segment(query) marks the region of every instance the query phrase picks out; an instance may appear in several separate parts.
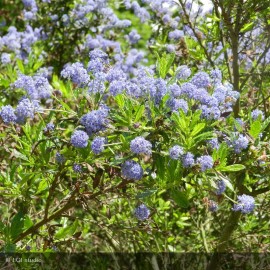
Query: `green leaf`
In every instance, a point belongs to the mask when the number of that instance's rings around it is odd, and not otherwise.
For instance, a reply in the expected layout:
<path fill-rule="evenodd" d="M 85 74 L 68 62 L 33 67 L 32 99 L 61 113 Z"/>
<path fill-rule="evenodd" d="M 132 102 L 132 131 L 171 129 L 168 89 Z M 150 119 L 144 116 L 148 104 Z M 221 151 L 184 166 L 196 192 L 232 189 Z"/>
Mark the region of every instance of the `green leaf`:
<path fill-rule="evenodd" d="M 24 221 L 24 230 L 26 230 L 32 226 L 33 226 L 33 223 L 29 216 L 25 216 Z"/>
<path fill-rule="evenodd" d="M 17 61 L 16 59 L 17 65 L 21 73 L 24 73 L 25 69 L 24 70 L 24 65 L 21 59 L 17 59 Z"/>
<path fill-rule="evenodd" d="M 124 98 L 122 94 L 120 94 L 116 96 L 115 99 L 115 100 L 120 108 L 123 109 L 125 104 L 125 102 Z"/>
<path fill-rule="evenodd" d="M 172 198 L 176 203 L 179 206 L 183 208 L 188 208 L 189 206 L 188 196 L 187 196 L 186 192 L 175 190 L 174 189 L 171 193 Z"/>
<path fill-rule="evenodd" d="M 196 125 L 192 131 L 190 135 L 192 137 L 196 135 L 201 132 L 204 128 L 205 127 L 205 123 L 200 123 Z"/>
<path fill-rule="evenodd" d="M 177 126 L 183 134 L 185 134 L 189 133 L 188 125 L 185 120 L 187 120 L 181 116 L 183 115 L 180 116 L 180 113 L 173 113 L 171 117 L 171 119 L 175 122 Z"/>
<path fill-rule="evenodd" d="M 217 156 L 220 160 L 220 163 L 226 162 L 226 158 L 229 152 L 229 148 L 225 142 L 223 142 L 219 147 L 219 149 L 217 151 Z"/>
<path fill-rule="evenodd" d="M 8 243 L 4 246 L 4 252 L 8 253 L 12 253 L 16 251 L 16 244 Z"/>
<path fill-rule="evenodd" d="M 250 22 L 250 23 L 244 25 L 242 29 L 241 28 L 241 32 L 244 32 L 242 33 L 249 31 L 253 28 L 254 22 Z"/>
<path fill-rule="evenodd" d="M 235 165 L 231 165 L 224 167 L 218 168 L 219 171 L 221 171 L 234 172 L 244 170 L 246 167 L 244 165 L 240 164 L 233 164 Z"/>
<path fill-rule="evenodd" d="M 142 199 L 146 197 L 148 197 L 155 193 L 157 190 L 158 189 L 150 189 L 145 191 L 141 193 L 140 193 L 135 197 L 138 199 Z"/>
<path fill-rule="evenodd" d="M 138 122 L 141 118 L 143 115 L 145 108 L 145 106 L 144 105 L 140 105 L 135 114 L 135 117 L 134 122 Z"/>
<path fill-rule="evenodd" d="M 223 177 L 221 177 L 224 182 L 225 182 L 226 186 L 227 187 L 231 190 L 234 191 L 233 185 L 231 183 L 227 178 Z"/>
<path fill-rule="evenodd" d="M 174 60 L 175 56 L 174 52 L 173 54 L 168 54 L 164 53 L 161 58 L 159 57 L 157 53 L 156 52 L 157 58 L 157 69 L 159 73 L 160 77 L 164 79 L 169 71 L 171 66 Z"/>
<path fill-rule="evenodd" d="M 257 120 L 253 122 L 250 127 L 249 133 L 255 140 L 258 137 L 261 132 L 261 121 L 259 120 Z"/>
<path fill-rule="evenodd" d="M 267 118 L 266 118 L 262 125 L 261 130 L 262 133 L 269 125 L 270 123 L 270 117 L 269 117 Z"/>
<path fill-rule="evenodd" d="M 15 239 L 23 230 L 24 226 L 24 214 L 22 212 L 18 212 L 13 218 L 11 222 L 10 231 L 10 235 L 11 239 Z"/>
<path fill-rule="evenodd" d="M 29 159 L 27 158 L 28 157 L 19 152 L 15 149 L 13 151 L 13 155 L 17 158 L 19 158 L 26 161 L 29 161 Z"/>
<path fill-rule="evenodd" d="M 36 194 L 38 194 L 42 192 L 46 189 L 48 188 L 48 184 L 46 179 L 42 179 L 39 184 L 38 187 Z"/>
<path fill-rule="evenodd" d="M 78 226 L 78 220 L 74 220 L 76 221 L 72 223 L 72 225 L 67 226 L 58 230 L 56 234 L 55 233 L 55 238 L 58 239 L 62 239 L 68 237 L 70 237 L 75 233 Z"/>
<path fill-rule="evenodd" d="M 195 146 L 202 141 L 208 140 L 214 138 L 213 132 L 212 131 L 210 132 L 205 132 L 192 138 L 192 147 Z"/>
<path fill-rule="evenodd" d="M 71 113 L 76 114 L 68 105 L 69 104 L 67 104 L 61 100 L 56 98 L 57 97 L 54 97 L 62 106 L 65 110 L 66 108 L 66 111 Z"/>
<path fill-rule="evenodd" d="M 6 226 L 4 224 L 1 220 L 0 223 L 0 233 L 4 233 L 5 231 Z"/>

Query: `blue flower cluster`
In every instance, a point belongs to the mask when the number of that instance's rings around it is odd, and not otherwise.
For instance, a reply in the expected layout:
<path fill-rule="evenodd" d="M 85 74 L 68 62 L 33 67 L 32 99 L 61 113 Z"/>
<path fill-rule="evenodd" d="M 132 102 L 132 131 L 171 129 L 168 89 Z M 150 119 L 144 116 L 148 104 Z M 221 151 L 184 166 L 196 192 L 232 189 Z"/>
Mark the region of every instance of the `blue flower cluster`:
<path fill-rule="evenodd" d="M 55 159 L 58 164 L 63 164 L 65 162 L 65 158 L 61 153 L 57 152 L 55 156 Z"/>
<path fill-rule="evenodd" d="M 0 115 L 3 120 L 5 124 L 15 123 L 15 122 L 19 124 L 24 124 L 27 118 L 29 118 L 33 119 L 34 117 L 34 113 L 39 110 L 39 103 L 36 101 L 31 101 L 27 98 L 23 98 L 18 104 L 15 110 L 14 108 L 9 105 L 3 106 L 0 111 Z"/>
<path fill-rule="evenodd" d="M 131 141 L 130 145 L 130 149 L 133 153 L 138 154 L 144 154 L 149 155 L 151 154 L 152 144 L 148 141 L 146 140 L 142 137 L 137 137 Z"/>
<path fill-rule="evenodd" d="M 29 97 L 29 98 L 33 100 L 46 99 L 50 98 L 52 93 L 52 88 L 47 78 L 43 76 L 39 75 L 33 76 L 35 77 L 28 76 L 21 74 L 18 78 L 14 83 L 14 87 L 24 89 Z"/>
<path fill-rule="evenodd" d="M 15 53 L 15 58 L 22 59 L 26 64 L 28 61 L 28 55 L 31 53 L 32 49 L 32 45 L 36 43 L 41 37 L 41 28 L 35 28 L 33 29 L 30 25 L 26 25 L 26 29 L 22 32 L 18 32 L 17 28 L 13 26 L 10 26 L 6 35 L 0 37 L 0 51 L 3 50 L 4 52 L 1 57 L 2 62 L 3 64 L 8 63 L 10 62 L 11 54 Z"/>
<path fill-rule="evenodd" d="M 27 20 L 34 20 L 36 18 L 36 14 L 38 10 L 37 5 L 35 1 L 36 0 L 22 0 L 25 9 L 23 10 L 24 18 Z"/>
<path fill-rule="evenodd" d="M 180 159 L 183 155 L 184 154 L 184 150 L 183 147 L 179 146 L 180 145 L 177 145 L 173 146 L 173 147 L 169 149 L 169 154 L 171 158 L 171 159 L 176 160 Z"/>
<path fill-rule="evenodd" d="M 104 144 L 106 143 L 107 139 L 103 137 L 95 137 L 91 144 L 91 148 L 94 154 L 100 154 L 104 149 Z"/>
<path fill-rule="evenodd" d="M 233 206 L 232 210 L 235 211 L 240 211 L 245 214 L 250 213 L 254 210 L 255 206 L 255 201 L 253 197 L 245 194 L 237 196 L 238 200 L 238 203 Z"/>
<path fill-rule="evenodd" d="M 209 209 L 211 212 L 216 212 L 218 209 L 218 205 L 215 201 L 211 200 L 210 199 L 208 203 Z"/>
<path fill-rule="evenodd" d="M 89 135 L 88 137 L 87 133 L 81 130 L 77 130 L 72 134 L 71 139 L 70 141 L 73 146 L 77 148 L 83 148 L 87 147 L 88 143 Z"/>
<path fill-rule="evenodd" d="M 211 148 L 212 149 L 218 149 L 219 147 L 220 146 L 217 138 L 214 138 L 209 140 L 208 139 L 207 143 Z"/>
<path fill-rule="evenodd" d="M 146 218 L 147 220 L 150 214 L 150 210 L 149 210 L 146 205 L 142 204 L 140 205 L 135 209 L 134 213 L 137 219 L 141 220 L 142 221 L 146 220 Z"/>
<path fill-rule="evenodd" d="M 6 106 L 4 106 L 1 108 L 0 115 L 4 123 L 7 124 L 16 122 L 17 116 L 16 118 L 15 111 L 12 106 L 8 105 Z"/>
<path fill-rule="evenodd" d="M 247 148 L 248 146 L 249 141 L 247 137 L 244 135 L 237 132 L 236 131 L 233 135 L 233 138 L 230 140 L 227 139 L 227 144 L 234 149 L 234 152 L 238 154 L 242 152 L 241 151 Z"/>
<path fill-rule="evenodd" d="M 203 172 L 208 169 L 211 169 L 213 166 L 213 161 L 212 157 L 208 155 L 206 155 L 199 157 L 197 160 L 197 162 L 200 166 L 202 172 Z"/>
<path fill-rule="evenodd" d="M 72 167 L 74 172 L 77 173 L 81 173 L 82 171 L 82 166 L 80 164 L 74 163 Z"/>
<path fill-rule="evenodd" d="M 193 166 L 194 166 L 195 162 L 194 155 L 192 153 L 189 152 L 185 153 L 182 157 L 181 162 L 182 160 L 182 164 L 184 168 L 189 168 Z"/>
<path fill-rule="evenodd" d="M 48 123 L 44 129 L 42 130 L 45 132 L 49 132 L 54 130 L 55 129 L 55 125 L 52 123 Z"/>
<path fill-rule="evenodd" d="M 71 65 L 68 65 L 62 70 L 61 75 L 63 78 L 67 78 L 73 80 L 71 81 L 79 86 L 86 86 L 89 81 L 90 81 L 90 78 L 87 72 L 82 63 L 77 62 Z"/>
<path fill-rule="evenodd" d="M 106 108 L 100 108 L 102 109 L 94 110 L 86 114 L 81 117 L 80 122 L 85 128 L 88 135 L 90 136 L 94 133 L 96 133 L 100 131 L 105 130 L 108 123 L 108 109 Z"/>
<path fill-rule="evenodd" d="M 185 153 L 184 148 L 178 145 L 176 145 L 169 149 L 169 155 L 171 159 L 176 160 L 181 160 L 182 164 L 184 168 L 188 168 L 192 167 L 196 164 L 200 165 L 201 171 L 203 172 L 208 169 L 211 169 L 213 166 L 213 160 L 211 156 L 207 155 L 202 156 L 197 158 L 195 163 L 195 159 L 194 156 L 192 153 L 188 152 Z"/>
<path fill-rule="evenodd" d="M 260 117 L 261 120 L 263 121 L 265 117 L 263 112 L 261 110 L 257 109 L 256 109 L 251 112 L 251 116 L 253 120 L 256 120 Z"/>
<path fill-rule="evenodd" d="M 133 160 L 126 160 L 122 166 L 121 170 L 122 172 L 122 176 L 129 180 L 140 180 L 143 176 L 143 170 L 139 163 L 138 163 Z"/>
<path fill-rule="evenodd" d="M 221 180 L 220 180 L 216 183 L 217 185 L 217 187 L 215 191 L 216 195 L 220 195 L 225 192 L 226 188 L 226 184 L 225 181 Z"/>

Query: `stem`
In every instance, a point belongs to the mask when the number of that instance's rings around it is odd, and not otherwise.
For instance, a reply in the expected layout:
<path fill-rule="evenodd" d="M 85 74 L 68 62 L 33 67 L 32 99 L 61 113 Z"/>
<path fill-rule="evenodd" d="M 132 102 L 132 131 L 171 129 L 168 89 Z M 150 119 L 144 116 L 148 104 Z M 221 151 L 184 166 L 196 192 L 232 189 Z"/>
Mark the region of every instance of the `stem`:
<path fill-rule="evenodd" d="M 16 243 L 24 238 L 29 235 L 37 231 L 40 227 L 53 220 L 60 217 L 65 212 L 76 206 L 77 202 L 75 196 L 78 192 L 76 188 L 72 193 L 68 201 L 62 208 L 57 211 L 55 211 L 52 215 L 48 217 L 44 216 L 42 220 L 31 227 L 24 232 L 19 235 L 12 243 Z M 90 200 L 94 199 L 101 194 L 106 194 L 104 193 L 112 191 L 115 189 L 122 188 L 126 186 L 131 181 L 124 180 L 116 186 L 110 187 L 102 191 L 99 191 L 95 193 L 90 194 L 86 199 Z"/>
<path fill-rule="evenodd" d="M 44 219 L 46 220 L 48 216 L 49 208 L 51 200 L 51 198 L 55 190 L 58 183 L 58 181 L 61 175 L 61 172 L 58 172 L 55 176 L 54 180 L 53 181 L 49 190 L 49 192 L 46 202 L 44 214 Z"/>
<path fill-rule="evenodd" d="M 46 224 L 48 222 L 61 216 L 62 214 L 76 205 L 76 201 L 74 198 L 68 202 L 65 206 L 57 211 L 49 217 L 47 218 L 45 218 L 19 235 L 13 242 L 14 243 L 16 243 L 24 238 L 30 234 L 34 233 L 36 231 L 42 226 Z"/>
<path fill-rule="evenodd" d="M 225 251 L 229 240 L 233 232 L 236 228 L 241 215 L 241 212 L 232 212 L 223 230 L 222 231 L 219 242 L 216 248 L 215 252 L 212 257 L 208 265 L 207 266 L 206 270 L 214 270 L 219 269 L 219 253 L 221 253 Z"/>
<path fill-rule="evenodd" d="M 206 47 L 204 45 L 201 38 L 196 31 L 195 27 L 192 23 L 190 19 L 190 17 L 186 10 L 184 2 L 181 0 L 179 2 L 183 10 L 185 18 L 186 19 L 188 24 L 197 40 L 200 46 L 203 50 L 207 59 L 213 69 L 215 66 L 215 65 L 208 52 Z"/>

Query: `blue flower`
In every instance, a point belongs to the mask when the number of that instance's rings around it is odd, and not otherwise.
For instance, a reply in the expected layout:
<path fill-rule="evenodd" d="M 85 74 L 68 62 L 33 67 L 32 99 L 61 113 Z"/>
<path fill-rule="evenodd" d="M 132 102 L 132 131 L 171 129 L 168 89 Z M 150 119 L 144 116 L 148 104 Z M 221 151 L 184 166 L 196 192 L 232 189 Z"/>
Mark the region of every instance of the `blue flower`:
<path fill-rule="evenodd" d="M 79 130 L 77 130 L 72 134 L 71 139 L 70 141 L 73 146 L 79 148 L 83 148 L 87 147 L 88 143 L 89 136 L 88 136 L 86 132 Z"/>
<path fill-rule="evenodd" d="M 136 162 L 132 160 L 127 160 L 122 166 L 121 170 L 122 174 L 122 176 L 128 179 L 133 180 L 140 180 L 143 176 L 143 170 L 139 163 Z"/>
<path fill-rule="evenodd" d="M 176 111 L 176 112 L 180 109 L 182 109 L 186 114 L 188 111 L 188 103 L 183 99 L 172 98 L 167 101 L 167 105 L 172 111 Z"/>
<path fill-rule="evenodd" d="M 11 55 L 7 53 L 2 53 L 1 57 L 1 61 L 3 64 L 7 64 L 11 62 L 11 57 L 10 59 Z"/>
<path fill-rule="evenodd" d="M 44 132 L 53 131 L 55 129 L 55 125 L 52 123 L 48 123 L 44 129 L 43 130 Z"/>
<path fill-rule="evenodd" d="M 67 65 L 61 72 L 61 76 L 64 78 L 71 79 L 73 83 L 74 83 L 80 86 L 84 86 L 89 82 L 90 78 L 88 74 L 87 75 L 87 71 L 84 67 L 82 63 L 77 62 L 70 65 Z"/>
<path fill-rule="evenodd" d="M 218 205 L 215 201 L 211 200 L 209 200 L 209 210 L 212 212 L 216 212 L 218 209 Z"/>
<path fill-rule="evenodd" d="M 175 97 L 175 98 L 180 96 L 181 94 L 181 89 L 179 85 L 175 83 L 171 85 L 168 87 L 168 89 L 169 91 L 172 96 Z"/>
<path fill-rule="evenodd" d="M 219 143 L 217 138 L 215 138 L 208 140 L 207 143 L 212 149 L 218 149 L 219 147 Z"/>
<path fill-rule="evenodd" d="M 263 112 L 261 110 L 257 109 L 256 109 L 251 112 L 251 116 L 253 120 L 257 120 L 260 116 L 262 121 L 263 121 L 265 117 Z"/>
<path fill-rule="evenodd" d="M 25 98 L 21 100 L 17 106 L 15 113 L 17 117 L 16 120 L 17 123 L 22 124 L 25 122 L 28 117 L 32 119 L 34 118 L 34 114 L 37 108 L 35 103 L 30 101 L 29 99 Z"/>
<path fill-rule="evenodd" d="M 6 106 L 4 106 L 1 108 L 0 115 L 4 123 L 7 124 L 16 122 L 17 116 L 16 118 L 15 111 L 12 106 L 8 105 Z"/>
<path fill-rule="evenodd" d="M 169 39 L 178 40 L 182 37 L 184 36 L 184 32 L 180 30 L 176 29 L 176 30 L 169 32 Z"/>
<path fill-rule="evenodd" d="M 211 82 L 209 75 L 206 73 L 201 71 L 201 72 L 196 73 L 192 78 L 191 81 L 191 83 L 200 88 L 207 88 L 210 84 L 210 80 Z"/>
<path fill-rule="evenodd" d="M 201 169 L 202 173 L 203 172 L 208 169 L 211 169 L 213 166 L 213 161 L 212 157 L 208 155 L 203 155 L 205 156 L 202 156 L 197 159 L 197 163 L 200 165 Z"/>
<path fill-rule="evenodd" d="M 95 155 L 96 154 L 100 154 L 104 149 L 104 145 L 106 142 L 106 138 L 100 137 L 95 137 L 93 141 L 92 140 L 91 148 Z"/>
<path fill-rule="evenodd" d="M 61 155 L 58 151 L 55 156 L 55 159 L 57 163 L 62 164 L 65 162 L 65 158 L 62 154 Z"/>
<path fill-rule="evenodd" d="M 250 213 L 254 210 L 255 206 L 255 201 L 253 197 L 248 195 L 242 194 L 244 195 L 241 195 L 237 196 L 238 200 L 238 203 L 233 205 L 235 206 L 231 209 L 234 211 L 240 211 L 245 214 Z"/>
<path fill-rule="evenodd" d="M 132 44 L 136 44 L 139 40 L 141 37 L 137 32 L 137 30 L 132 30 L 126 37 L 129 43 Z"/>
<path fill-rule="evenodd" d="M 134 213 L 137 219 L 141 220 L 142 221 L 146 220 L 148 218 L 150 214 L 150 210 L 143 204 L 139 205 L 135 210 Z"/>
<path fill-rule="evenodd" d="M 183 155 L 181 160 L 182 160 L 183 167 L 188 168 L 193 166 L 195 162 L 194 157 L 194 155 L 192 153 L 188 152 L 187 153 Z"/>
<path fill-rule="evenodd" d="M 231 143 L 231 145 L 234 149 L 234 152 L 238 154 L 241 153 L 242 150 L 247 148 L 248 146 L 249 141 L 247 137 L 243 135 L 238 133 L 237 131 L 234 135 L 235 135 Z"/>
<path fill-rule="evenodd" d="M 80 164 L 74 163 L 73 167 L 72 167 L 74 172 L 77 173 L 81 173 L 82 171 L 82 166 Z"/>
<path fill-rule="evenodd" d="M 176 71 L 176 78 L 179 79 L 185 80 L 189 78 L 191 75 L 191 70 L 187 67 L 189 66 L 183 65 L 179 67 L 178 68 Z"/>
<path fill-rule="evenodd" d="M 211 77 L 215 83 L 220 82 L 221 82 L 222 78 L 222 74 L 220 70 L 219 69 L 215 69 L 211 71 L 210 74 Z"/>
<path fill-rule="evenodd" d="M 217 183 L 217 189 L 215 191 L 216 195 L 221 195 L 226 189 L 226 184 L 223 180 L 219 180 Z"/>
<path fill-rule="evenodd" d="M 108 109 L 100 109 L 98 110 L 94 110 L 82 116 L 81 120 L 80 118 L 80 123 L 85 127 L 88 134 L 90 135 L 93 133 L 95 133 L 105 129 L 107 125 L 108 121 L 107 117 L 108 115 Z"/>
<path fill-rule="evenodd" d="M 130 149 L 133 153 L 138 154 L 143 154 L 150 155 L 151 153 L 152 144 L 148 141 L 144 139 L 145 138 L 139 136 L 132 140 L 130 144 Z"/>
<path fill-rule="evenodd" d="M 177 145 L 173 146 L 173 147 L 169 149 L 169 154 L 171 158 L 171 159 L 176 160 L 180 159 L 184 153 L 184 151 L 183 147 L 179 146 L 180 145 Z"/>

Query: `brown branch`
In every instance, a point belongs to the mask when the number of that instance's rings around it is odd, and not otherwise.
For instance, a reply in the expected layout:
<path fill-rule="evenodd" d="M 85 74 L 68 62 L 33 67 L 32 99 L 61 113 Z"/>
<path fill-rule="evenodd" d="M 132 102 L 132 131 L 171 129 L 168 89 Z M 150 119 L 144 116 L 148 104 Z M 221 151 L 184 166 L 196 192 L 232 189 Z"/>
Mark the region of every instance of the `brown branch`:
<path fill-rule="evenodd" d="M 224 57 L 226 61 L 226 64 L 229 76 L 230 81 L 232 84 L 232 73 L 231 68 L 229 63 L 229 59 L 227 50 L 224 50 Z M 220 36 L 220 40 L 224 49 L 225 46 L 225 42 L 226 42 L 223 32 L 223 30 L 222 29 L 219 29 Z M 220 19 L 221 19 L 220 14 L 218 10 L 218 6 L 216 1 L 213 1 L 213 3 L 215 11 L 216 16 Z M 219 22 L 216 23 L 219 24 Z"/>
<path fill-rule="evenodd" d="M 270 48 L 270 39 L 269 37 L 267 44 L 268 44 L 263 52 L 260 56 L 255 66 L 250 70 L 248 75 L 243 81 L 240 86 L 240 90 L 241 92 L 244 87 L 246 83 L 253 73 L 253 71 L 257 68 L 261 61 L 265 56 L 269 50 Z"/>
<path fill-rule="evenodd" d="M 184 15 L 192 31 L 198 42 L 200 46 L 204 51 L 206 57 L 209 62 L 214 69 L 215 67 L 215 65 L 208 52 L 206 47 L 203 45 L 201 37 L 199 36 L 194 27 L 186 10 L 185 5 L 182 0 L 180 0 L 179 3 L 180 3 L 182 8 L 184 12 Z"/>
<path fill-rule="evenodd" d="M 62 216 L 62 214 L 74 207 L 77 204 L 75 195 L 78 194 L 78 190 L 75 188 L 67 202 L 63 207 L 56 211 L 50 216 L 48 217 L 44 217 L 42 220 L 31 227 L 24 232 L 19 235 L 12 243 L 16 243 L 21 240 L 27 236 L 36 232 L 39 228 L 52 220 L 53 220 Z M 124 180 L 116 186 L 110 187 L 101 191 L 99 191 L 95 193 L 90 194 L 87 197 L 88 200 L 92 200 L 96 198 L 98 196 L 107 192 L 113 191 L 113 190 L 124 187 L 129 183 L 132 181 Z M 60 207 L 58 206 L 55 208 L 57 209 Z M 83 194 L 81 195 L 85 195 L 87 194 Z"/>

